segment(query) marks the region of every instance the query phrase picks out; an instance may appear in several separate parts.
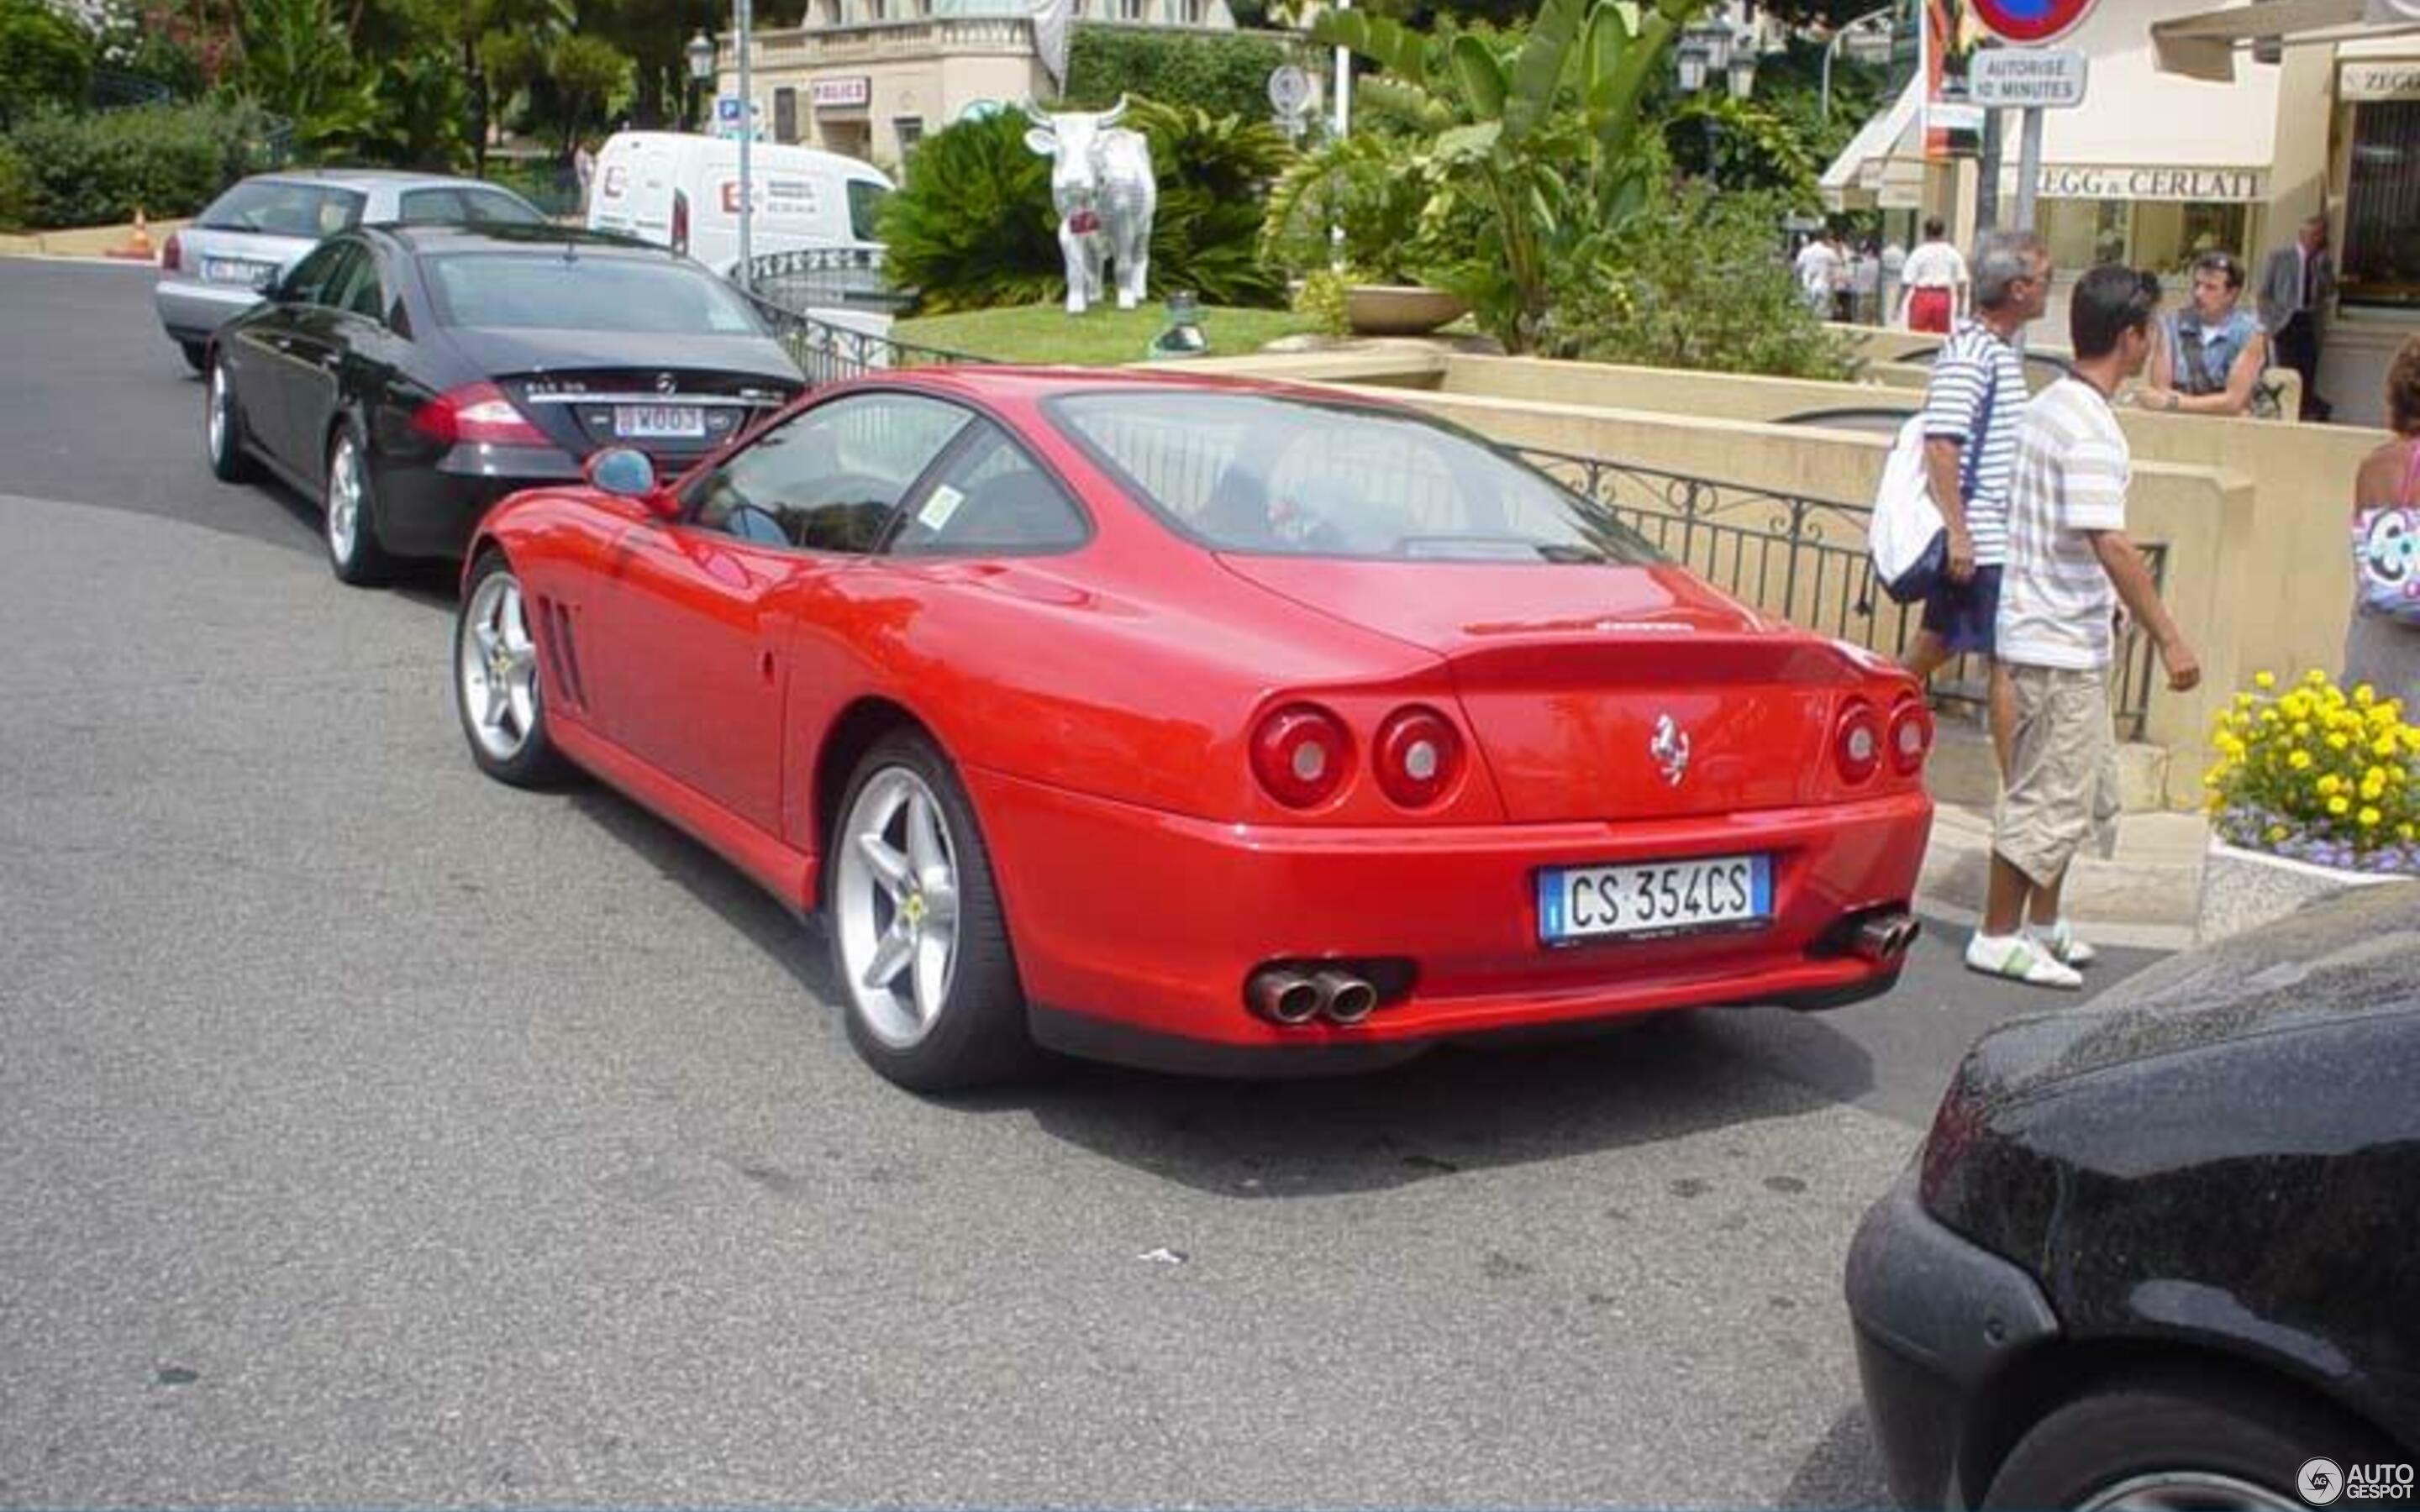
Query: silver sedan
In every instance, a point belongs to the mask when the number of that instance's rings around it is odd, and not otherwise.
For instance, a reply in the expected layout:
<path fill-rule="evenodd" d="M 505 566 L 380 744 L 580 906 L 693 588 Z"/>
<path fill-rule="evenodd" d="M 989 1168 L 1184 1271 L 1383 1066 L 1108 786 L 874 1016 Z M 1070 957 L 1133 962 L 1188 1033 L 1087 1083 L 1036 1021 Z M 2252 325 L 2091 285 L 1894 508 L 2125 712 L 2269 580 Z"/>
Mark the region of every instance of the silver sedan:
<path fill-rule="evenodd" d="M 163 329 L 196 372 L 203 370 L 209 340 L 224 322 L 252 307 L 277 280 L 327 235 L 365 224 L 545 224 L 547 217 L 520 196 L 490 183 L 443 176 L 357 168 L 270 173 L 245 178 L 228 190 L 164 244 L 154 299 Z"/>

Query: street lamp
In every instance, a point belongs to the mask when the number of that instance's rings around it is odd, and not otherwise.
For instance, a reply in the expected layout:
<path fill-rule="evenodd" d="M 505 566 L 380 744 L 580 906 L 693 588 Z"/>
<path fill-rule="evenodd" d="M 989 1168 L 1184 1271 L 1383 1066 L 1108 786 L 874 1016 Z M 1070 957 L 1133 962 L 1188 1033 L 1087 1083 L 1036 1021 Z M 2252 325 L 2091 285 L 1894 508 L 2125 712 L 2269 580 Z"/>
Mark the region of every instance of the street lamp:
<path fill-rule="evenodd" d="M 691 119 L 697 118 L 697 103 L 705 95 L 706 87 L 714 76 L 717 51 L 714 41 L 701 29 L 689 40 L 685 50 L 690 78 L 693 84 Z"/>
<path fill-rule="evenodd" d="M 1832 71 L 1836 56 L 1843 42 L 1859 31 L 1879 20 L 1885 21 L 1892 19 L 1900 7 L 1890 5 L 1867 12 L 1850 20 L 1836 30 L 1826 43 L 1822 65 L 1819 99 L 1819 118 L 1828 121 Z"/>

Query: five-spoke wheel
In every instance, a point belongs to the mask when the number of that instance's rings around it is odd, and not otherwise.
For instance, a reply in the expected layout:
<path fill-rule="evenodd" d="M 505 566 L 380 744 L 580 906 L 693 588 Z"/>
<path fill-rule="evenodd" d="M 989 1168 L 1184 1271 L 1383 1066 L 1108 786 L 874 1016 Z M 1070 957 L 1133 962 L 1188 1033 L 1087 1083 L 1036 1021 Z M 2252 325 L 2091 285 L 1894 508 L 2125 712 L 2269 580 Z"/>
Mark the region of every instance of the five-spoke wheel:
<path fill-rule="evenodd" d="M 515 785 L 536 786 L 560 777 L 565 767 L 548 737 L 538 658 L 522 588 L 504 557 L 492 551 L 479 562 L 467 589 L 457 628 L 455 664 L 458 708 L 476 763 L 489 774 Z"/>

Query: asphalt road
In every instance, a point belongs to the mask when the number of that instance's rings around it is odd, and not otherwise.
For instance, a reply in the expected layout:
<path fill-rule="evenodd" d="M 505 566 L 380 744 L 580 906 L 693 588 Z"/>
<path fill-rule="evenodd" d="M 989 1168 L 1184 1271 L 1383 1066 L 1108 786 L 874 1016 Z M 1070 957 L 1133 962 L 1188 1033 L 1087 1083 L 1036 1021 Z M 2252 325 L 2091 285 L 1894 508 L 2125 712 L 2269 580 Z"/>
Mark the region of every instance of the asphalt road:
<path fill-rule="evenodd" d="M 448 699 L 446 579 L 369 594 L 333 582 L 303 501 L 212 481 L 201 456 L 201 391 L 153 322 L 145 270 L 0 260 L 0 1504 L 387 1503 L 1329 1505 L 1875 1504 L 1885 1493 L 1856 1398 L 1838 1272 L 1854 1219 L 1906 1159 L 1956 1055 L 1989 1022 L 2050 1002 L 1962 975 L 1938 930 L 1891 998 L 1825 1016 L 1707 1013 L 1546 1050 L 1442 1053 L 1386 1075 L 1308 1084 L 1198 1083 L 1082 1067 L 1010 1094 L 944 1105 L 903 1096 L 859 1067 L 839 1031 L 816 937 L 696 845 L 598 788 L 533 797 L 480 779 L 464 754 Z M 2098 986 L 2150 958 L 2112 951 Z"/>

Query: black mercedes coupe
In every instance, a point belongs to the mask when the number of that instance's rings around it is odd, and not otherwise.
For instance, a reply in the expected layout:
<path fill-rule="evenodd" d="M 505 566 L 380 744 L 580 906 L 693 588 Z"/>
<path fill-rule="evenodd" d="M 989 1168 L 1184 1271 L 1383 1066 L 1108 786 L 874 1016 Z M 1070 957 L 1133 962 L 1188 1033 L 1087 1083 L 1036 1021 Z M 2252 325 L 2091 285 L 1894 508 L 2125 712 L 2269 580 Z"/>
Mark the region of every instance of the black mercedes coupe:
<path fill-rule="evenodd" d="M 258 466 L 324 504 L 326 547 L 336 577 L 354 585 L 384 581 L 401 558 L 458 557 L 482 512 L 518 488 L 580 478 L 582 458 L 607 445 L 642 449 L 669 475 L 733 439 L 802 389 L 802 376 L 744 296 L 685 257 L 621 239 L 554 227 L 369 225 L 334 235 L 297 264 L 259 305 L 218 330 L 208 352 L 207 448 L 217 477 L 239 482 Z"/>
<path fill-rule="evenodd" d="M 1865 1220 L 1849 1257 L 1846 1281 L 1867 1403 L 1894 1491 L 1909 1507 L 2293 1510 L 2420 1504 L 2420 884 L 2390 883 L 2336 897 L 2244 935 L 2170 958 L 2077 1010 L 2007 1022 L 1982 1037 L 1955 1075 L 1916 1165 Z"/>

